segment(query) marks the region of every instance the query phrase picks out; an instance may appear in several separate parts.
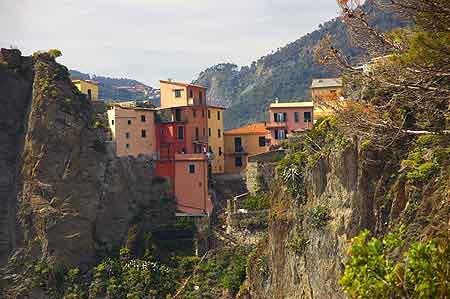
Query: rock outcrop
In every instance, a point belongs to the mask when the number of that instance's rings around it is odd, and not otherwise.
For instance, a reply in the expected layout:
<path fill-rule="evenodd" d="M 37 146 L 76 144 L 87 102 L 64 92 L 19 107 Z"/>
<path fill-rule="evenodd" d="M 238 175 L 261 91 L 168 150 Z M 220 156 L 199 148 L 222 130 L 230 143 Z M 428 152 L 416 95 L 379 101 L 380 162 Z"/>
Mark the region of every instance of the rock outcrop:
<path fill-rule="evenodd" d="M 317 298 L 330 299 L 346 298 L 339 284 L 339 280 L 343 273 L 351 238 L 357 235 L 362 229 L 368 229 L 375 235 L 382 235 L 400 222 L 407 225 L 406 239 L 411 240 L 423 239 L 427 236 L 448 230 L 450 210 L 449 185 L 437 187 L 433 180 L 419 191 L 406 183 L 398 157 L 377 152 L 358 149 L 356 145 L 349 145 L 343 149 L 332 154 L 327 158 L 321 158 L 312 169 L 306 170 L 306 187 L 308 194 L 306 203 L 302 204 L 294 200 L 279 186 L 273 186 L 272 194 L 273 205 L 269 224 L 268 237 L 260 243 L 256 253 L 251 259 L 247 271 L 247 279 L 241 289 L 238 299 L 313 299 Z M 326 208 L 328 215 L 325 223 L 313 223 L 312 212 L 319 207 Z M 418 193 L 420 198 L 413 207 L 414 199 Z"/>
<path fill-rule="evenodd" d="M 175 209 L 173 197 L 165 180 L 154 177 L 152 162 L 145 157 L 137 158 L 115 158 L 108 146 L 103 128 L 93 128 L 96 115 L 91 104 L 71 83 L 67 69 L 58 64 L 47 52 L 23 58 L 18 50 L 2 50 L 0 58 L 0 103 L 3 107 L 0 119 L 0 207 L 0 264 L 3 268 L 1 285 L 4 298 L 46 298 L 44 293 L 33 282 L 34 265 L 38 262 L 47 264 L 50 269 L 60 267 L 67 269 L 78 267 L 82 269 L 92 265 L 100 254 L 120 247 L 126 239 L 130 227 L 140 233 L 172 222 Z"/>

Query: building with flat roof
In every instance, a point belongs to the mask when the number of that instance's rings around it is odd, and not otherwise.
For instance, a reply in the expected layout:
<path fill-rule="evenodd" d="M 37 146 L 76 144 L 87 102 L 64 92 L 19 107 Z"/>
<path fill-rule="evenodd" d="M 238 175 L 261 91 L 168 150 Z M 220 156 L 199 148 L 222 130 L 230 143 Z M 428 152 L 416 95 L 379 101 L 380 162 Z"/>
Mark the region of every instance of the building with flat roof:
<path fill-rule="evenodd" d="M 225 169 L 224 146 L 224 121 L 224 114 L 225 108 L 223 107 L 208 105 L 207 110 L 208 139 L 208 150 L 212 155 L 211 168 L 212 174 L 219 174 L 224 173 Z"/>
<path fill-rule="evenodd" d="M 224 135 L 225 149 L 225 173 L 240 173 L 246 169 L 248 156 L 269 151 L 269 147 L 266 141 L 267 132 L 265 123 L 256 123 L 231 130 L 225 131 Z"/>
<path fill-rule="evenodd" d="M 172 81 L 166 80 L 160 80 L 160 93 L 161 101 L 160 108 L 169 108 L 184 106 L 206 106 L 206 88 L 202 86 L 198 85 L 191 84 Z"/>
<path fill-rule="evenodd" d="M 99 88 L 98 83 L 95 82 L 90 80 L 72 80 L 72 82 L 82 94 L 86 95 L 88 99 L 93 101 L 98 100 L 99 94 Z"/>
<path fill-rule="evenodd" d="M 266 128 L 268 132 L 268 140 L 271 146 L 278 146 L 283 140 L 287 139 L 290 133 L 311 129 L 313 125 L 314 102 L 276 102 L 269 105 L 269 116 L 270 120 L 266 124 Z"/>
<path fill-rule="evenodd" d="M 341 78 L 322 78 L 320 79 L 313 79 L 311 86 L 311 93 L 314 103 L 314 121 L 326 116 L 333 114 L 333 106 L 338 105 L 341 101 L 343 83 Z"/>
<path fill-rule="evenodd" d="M 136 157 L 141 154 L 152 157 L 156 154 L 155 118 L 155 109 L 143 108 L 125 108 L 117 106 L 114 106 L 107 111 L 109 126 L 111 130 L 111 134 L 117 156 L 132 156 Z"/>

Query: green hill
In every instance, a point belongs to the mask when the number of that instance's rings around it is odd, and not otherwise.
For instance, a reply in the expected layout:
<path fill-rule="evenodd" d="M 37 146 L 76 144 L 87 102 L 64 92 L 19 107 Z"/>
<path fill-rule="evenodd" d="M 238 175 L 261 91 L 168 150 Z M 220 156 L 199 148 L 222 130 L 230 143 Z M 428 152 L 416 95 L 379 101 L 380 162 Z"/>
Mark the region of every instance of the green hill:
<path fill-rule="evenodd" d="M 322 25 L 318 29 L 279 49 L 275 52 L 260 58 L 249 66 L 239 67 L 233 64 L 219 64 L 207 69 L 201 73 L 195 83 L 208 87 L 209 98 L 212 103 L 229 107 L 225 113 L 225 125 L 227 129 L 238 127 L 245 124 L 265 119 L 265 113 L 270 102 L 277 98 L 281 100 L 307 100 L 309 96 L 309 87 L 313 78 L 324 77 L 331 77 L 339 74 L 334 70 L 328 69 L 316 63 L 314 57 L 314 49 L 326 34 L 330 34 L 334 39 L 338 47 L 345 50 L 346 55 L 352 58 L 355 63 L 364 55 L 363 51 L 352 45 L 347 33 L 346 26 L 340 19 L 335 19 Z M 389 14 L 382 13 L 373 7 L 369 6 L 365 8 L 371 17 L 371 21 L 379 28 L 386 30 L 406 25 Z"/>

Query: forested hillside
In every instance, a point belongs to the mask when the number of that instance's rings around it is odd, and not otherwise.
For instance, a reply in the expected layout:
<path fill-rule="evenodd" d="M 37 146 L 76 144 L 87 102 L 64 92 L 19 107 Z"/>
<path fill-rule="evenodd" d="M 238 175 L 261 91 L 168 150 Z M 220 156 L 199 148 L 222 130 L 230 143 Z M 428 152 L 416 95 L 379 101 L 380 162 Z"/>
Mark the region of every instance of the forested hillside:
<path fill-rule="evenodd" d="M 75 70 L 70 70 L 71 79 L 93 80 L 99 83 L 99 95 L 100 99 L 111 100 L 118 100 L 122 101 L 131 100 L 135 100 L 158 99 L 157 102 L 159 102 L 159 91 L 136 80 L 125 78 L 114 78 L 102 76 L 92 75 Z"/>
<path fill-rule="evenodd" d="M 248 123 L 263 120 L 269 103 L 276 98 L 283 100 L 306 100 L 309 96 L 309 88 L 312 78 L 323 77 L 330 77 L 338 75 L 335 70 L 319 65 L 314 59 L 314 51 L 319 42 L 328 34 L 332 36 L 337 48 L 344 49 L 345 54 L 356 63 L 364 55 L 364 51 L 352 44 L 347 34 L 346 25 L 339 19 L 335 19 L 322 25 L 316 30 L 287 45 L 273 53 L 262 57 L 248 66 L 239 67 L 233 64 L 218 64 L 200 73 L 199 78 L 194 82 L 208 87 L 209 98 L 212 103 L 225 106 L 229 108 L 226 112 L 225 127 L 229 129 Z M 405 24 L 406 23 L 383 12 L 372 6 L 366 6 L 366 10 L 372 17 L 371 21 L 383 30 L 391 29 Z"/>

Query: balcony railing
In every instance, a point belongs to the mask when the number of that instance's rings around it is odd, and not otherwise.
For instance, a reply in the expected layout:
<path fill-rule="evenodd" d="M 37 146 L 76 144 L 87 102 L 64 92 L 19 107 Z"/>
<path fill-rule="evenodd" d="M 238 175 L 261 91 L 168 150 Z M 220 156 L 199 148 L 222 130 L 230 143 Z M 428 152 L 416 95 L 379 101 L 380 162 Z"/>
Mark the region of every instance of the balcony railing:
<path fill-rule="evenodd" d="M 287 127 L 287 123 L 285 122 L 269 122 L 271 123 L 266 123 L 266 127 L 267 129 L 278 128 L 283 128 Z"/>
<path fill-rule="evenodd" d="M 207 137 L 195 136 L 192 138 L 192 142 L 195 143 L 204 144 L 208 143 Z"/>

